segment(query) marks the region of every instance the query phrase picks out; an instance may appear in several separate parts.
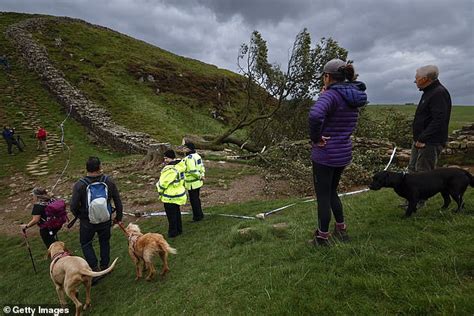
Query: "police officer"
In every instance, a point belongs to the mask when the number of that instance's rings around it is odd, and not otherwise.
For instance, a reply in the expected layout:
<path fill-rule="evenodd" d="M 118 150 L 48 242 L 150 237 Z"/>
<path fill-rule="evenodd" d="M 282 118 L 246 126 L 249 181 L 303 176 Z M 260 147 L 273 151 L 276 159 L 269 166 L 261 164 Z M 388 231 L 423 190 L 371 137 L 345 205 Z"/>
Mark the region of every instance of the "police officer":
<path fill-rule="evenodd" d="M 180 205 L 184 205 L 187 201 L 185 188 L 184 185 L 184 173 L 186 168 L 184 161 L 177 159 L 174 150 L 167 150 L 164 154 L 164 160 L 165 166 L 162 170 L 159 180 L 156 184 L 160 200 L 163 202 L 169 225 L 168 234 L 170 238 L 178 236 L 182 233 L 182 225 L 180 209 Z"/>
<path fill-rule="evenodd" d="M 187 150 L 187 155 L 184 160 L 186 166 L 185 179 L 185 187 L 188 191 L 193 213 L 193 221 L 199 221 L 203 219 L 204 215 L 202 211 L 200 197 L 200 189 L 203 185 L 203 182 L 205 174 L 205 168 L 203 164 L 201 156 L 196 152 L 194 144 L 189 142 L 184 145 Z"/>

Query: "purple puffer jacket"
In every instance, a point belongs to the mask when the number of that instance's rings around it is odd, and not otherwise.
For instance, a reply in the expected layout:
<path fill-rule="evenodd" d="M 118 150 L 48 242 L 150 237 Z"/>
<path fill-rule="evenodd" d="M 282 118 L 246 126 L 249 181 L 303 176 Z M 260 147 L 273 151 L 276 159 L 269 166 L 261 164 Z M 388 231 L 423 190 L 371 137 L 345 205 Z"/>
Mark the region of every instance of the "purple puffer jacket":
<path fill-rule="evenodd" d="M 356 126 L 360 107 L 364 106 L 367 102 L 367 96 L 365 92 L 365 85 L 361 82 L 356 82 L 352 83 L 338 83 L 329 86 L 327 90 L 320 95 L 318 99 L 312 107 L 309 114 L 310 137 L 313 143 L 311 158 L 316 163 L 332 167 L 339 167 L 346 166 L 352 161 L 352 143 L 350 137 Z M 320 147 L 316 145 L 321 139 L 321 136 L 330 137 L 327 141 L 326 146 Z"/>

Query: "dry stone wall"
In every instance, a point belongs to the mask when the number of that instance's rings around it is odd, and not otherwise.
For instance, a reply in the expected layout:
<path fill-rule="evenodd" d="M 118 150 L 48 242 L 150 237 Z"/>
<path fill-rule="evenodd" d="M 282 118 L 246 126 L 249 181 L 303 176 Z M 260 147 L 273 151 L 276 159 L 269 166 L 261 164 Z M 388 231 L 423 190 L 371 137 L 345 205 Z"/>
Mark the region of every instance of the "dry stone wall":
<path fill-rule="evenodd" d="M 83 93 L 68 82 L 62 72 L 54 67 L 49 58 L 46 49 L 41 45 L 35 41 L 31 33 L 36 30 L 40 30 L 44 26 L 46 22 L 63 22 L 63 21 L 87 23 L 80 20 L 68 18 L 32 18 L 10 26 L 5 33 L 8 39 L 12 42 L 27 64 L 29 68 L 33 70 L 37 73 L 51 93 L 55 96 L 66 112 L 71 111 L 71 116 L 87 128 L 91 133 L 95 135 L 99 142 L 111 147 L 115 150 L 127 153 L 145 153 L 150 150 L 157 150 L 162 151 L 164 147 L 170 146 L 165 143 L 159 143 L 147 134 L 138 132 L 133 132 L 115 123 L 108 112 L 86 97 Z"/>
<path fill-rule="evenodd" d="M 454 131 L 450 136 L 448 144 L 445 150 L 445 154 L 452 154 L 474 152 L 474 123 L 463 127 L 459 130 Z"/>

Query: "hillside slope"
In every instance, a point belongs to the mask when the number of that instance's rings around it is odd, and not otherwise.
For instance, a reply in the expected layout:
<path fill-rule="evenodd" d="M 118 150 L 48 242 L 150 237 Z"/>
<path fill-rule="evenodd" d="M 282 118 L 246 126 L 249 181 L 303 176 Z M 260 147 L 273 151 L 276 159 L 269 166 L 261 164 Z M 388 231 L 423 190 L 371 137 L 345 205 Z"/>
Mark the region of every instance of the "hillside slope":
<path fill-rule="evenodd" d="M 111 113 L 113 119 L 119 124 L 133 130 L 147 133 L 161 141 L 179 142 L 184 134 L 191 133 L 201 134 L 219 133 L 233 116 L 234 109 L 239 106 L 243 97 L 243 85 L 241 76 L 198 61 L 178 56 L 154 46 L 102 27 L 92 25 L 82 21 L 64 18 L 52 18 L 41 29 L 33 33 L 34 38 L 46 47 L 50 58 L 55 67 L 63 71 L 68 81 L 83 92 L 87 97 L 104 107 Z"/>
<path fill-rule="evenodd" d="M 59 139 L 61 132 L 59 125 L 65 118 L 62 108 L 41 83 L 37 75 L 26 67 L 12 45 L 5 37 L 4 32 L 9 25 L 31 17 L 31 15 L 8 13 L 10 14 L 0 14 L 0 55 L 4 55 L 8 61 L 10 69 L 0 66 L 0 126 L 9 125 L 17 128 L 17 132 L 22 138 L 26 145 L 25 152 L 19 153 L 14 147 L 14 156 L 9 156 L 3 139 L 0 154 L 0 201 L 12 192 L 20 176 L 26 175 L 33 176 L 35 183 L 31 182 L 31 188 L 35 185 L 44 185 L 45 174 L 60 173 L 68 156 L 67 152 L 60 149 Z M 107 161 L 118 156 L 90 143 L 87 130 L 73 120 L 69 119 L 64 123 L 65 141 L 70 147 L 73 153 L 70 160 L 69 169 L 82 168 L 86 157 L 97 154 Z M 50 150 L 47 156 L 36 151 L 36 143 L 33 135 L 37 125 L 43 125 L 50 134 L 49 146 Z M 38 168 L 30 170 L 29 166 Z"/>

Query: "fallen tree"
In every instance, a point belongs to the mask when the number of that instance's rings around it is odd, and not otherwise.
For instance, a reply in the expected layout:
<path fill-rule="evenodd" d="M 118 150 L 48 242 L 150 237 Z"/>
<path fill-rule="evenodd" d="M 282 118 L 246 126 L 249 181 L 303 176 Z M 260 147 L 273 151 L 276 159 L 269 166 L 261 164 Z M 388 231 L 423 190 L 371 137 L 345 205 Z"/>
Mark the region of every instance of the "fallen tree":
<path fill-rule="evenodd" d="M 347 59 L 347 50 L 339 46 L 337 42 L 330 38 L 324 38 L 312 49 L 310 33 L 304 28 L 296 37 L 290 52 L 286 70 L 282 70 L 278 64 L 269 64 L 268 59 L 268 51 L 266 42 L 257 30 L 252 33 L 249 44 L 242 44 L 238 53 L 237 64 L 240 72 L 246 79 L 245 83 L 246 99 L 244 106 L 239 109 L 235 115 L 234 123 L 223 133 L 217 136 L 205 136 L 187 135 L 185 138 L 193 141 L 199 149 L 222 150 L 225 144 L 234 144 L 250 152 L 260 152 L 262 147 L 272 145 L 268 144 L 260 146 L 251 143 L 248 139 L 242 140 L 232 135 L 239 130 L 249 127 L 263 120 L 270 121 L 275 114 L 287 100 L 306 102 L 312 98 L 320 88 L 322 84 L 320 77 L 324 64 L 334 58 Z"/>

